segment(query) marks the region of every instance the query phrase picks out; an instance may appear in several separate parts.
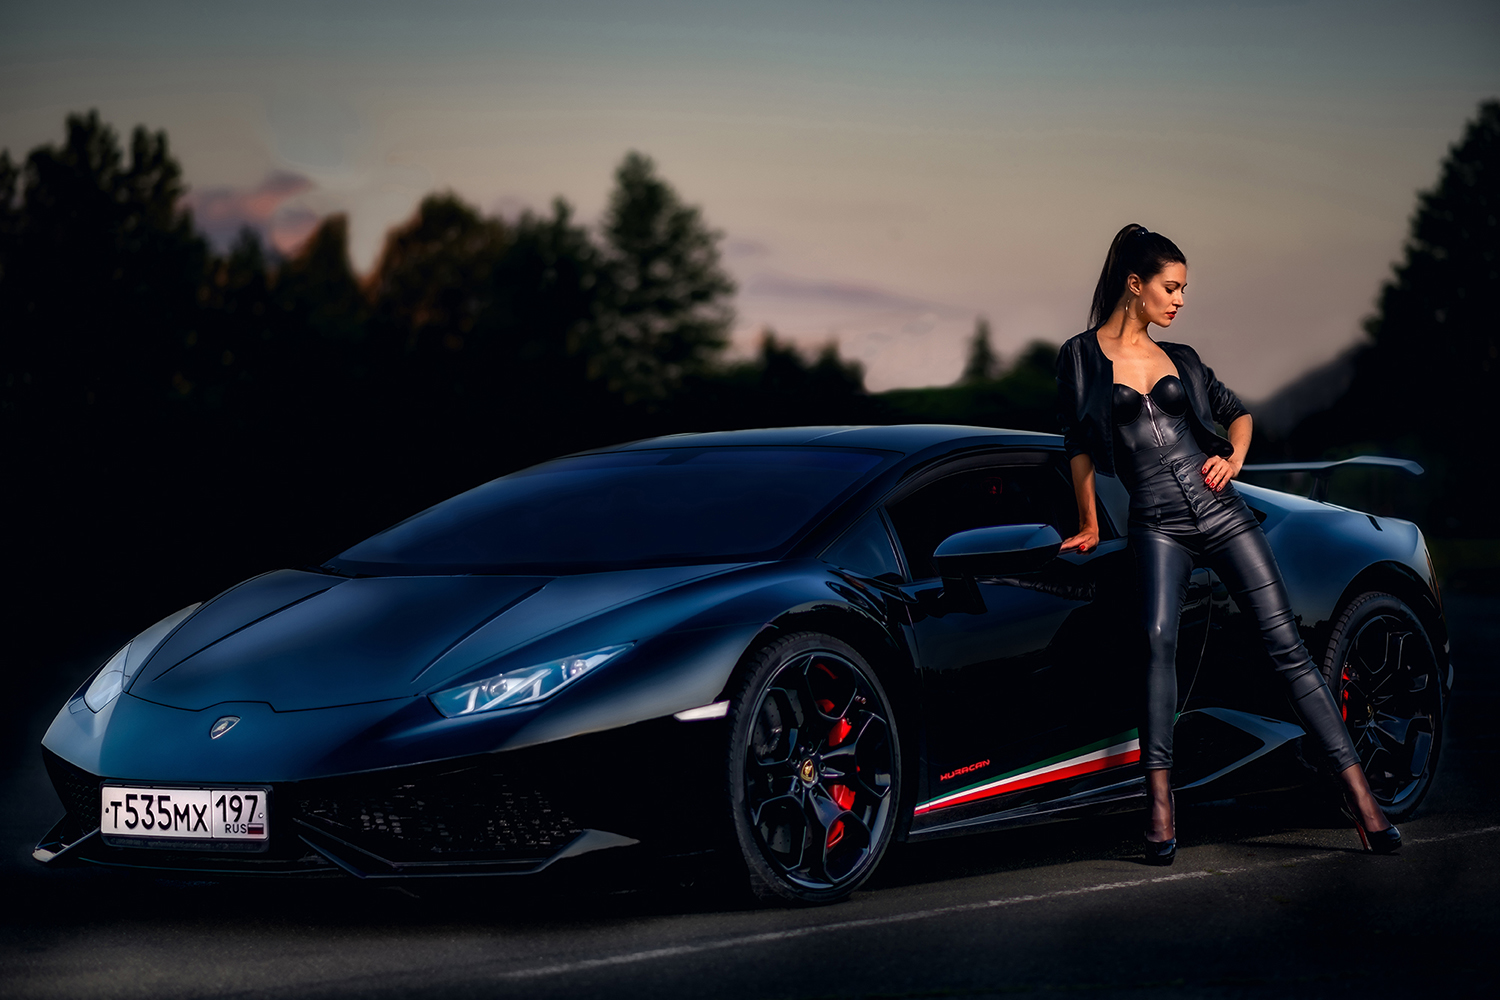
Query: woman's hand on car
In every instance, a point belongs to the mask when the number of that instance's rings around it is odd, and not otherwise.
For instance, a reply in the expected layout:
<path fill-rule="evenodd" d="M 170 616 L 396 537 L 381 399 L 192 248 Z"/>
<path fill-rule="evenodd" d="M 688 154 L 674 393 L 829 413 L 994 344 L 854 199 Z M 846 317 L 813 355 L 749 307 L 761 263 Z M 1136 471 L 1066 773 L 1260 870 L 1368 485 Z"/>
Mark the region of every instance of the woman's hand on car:
<path fill-rule="evenodd" d="M 1077 551 L 1081 553 L 1086 553 L 1097 547 L 1099 543 L 1099 533 L 1097 528 L 1085 528 L 1062 542 L 1059 551 L 1064 552 Z"/>

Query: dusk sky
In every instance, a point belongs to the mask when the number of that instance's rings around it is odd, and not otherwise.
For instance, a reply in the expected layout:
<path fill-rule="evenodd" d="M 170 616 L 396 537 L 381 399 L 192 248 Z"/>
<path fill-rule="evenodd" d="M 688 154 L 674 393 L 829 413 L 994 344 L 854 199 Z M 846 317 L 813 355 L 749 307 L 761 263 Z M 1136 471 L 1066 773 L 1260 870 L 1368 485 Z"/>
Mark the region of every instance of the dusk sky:
<path fill-rule="evenodd" d="M 249 222 L 287 248 L 323 213 L 349 213 L 356 268 L 369 268 L 388 227 L 408 217 L 423 194 L 449 188 L 484 210 L 509 216 L 565 196 L 586 222 L 598 218 L 620 157 L 640 149 L 725 238 L 725 260 L 739 283 L 737 346 L 747 351 L 766 325 L 810 347 L 836 338 L 844 354 L 864 362 L 870 389 L 949 383 L 958 376 L 976 315 L 989 317 L 1002 355 L 1038 337 L 1057 343 L 1081 329 L 1108 238 L 1125 222 L 1139 222 L 1174 238 L 1191 261 L 1187 307 L 1170 337 L 1193 343 L 1229 384 L 1254 400 L 1352 344 L 1402 243 L 1418 190 L 1427 187 L 1480 100 L 1500 96 L 1500 4 L 1492 2 L 928 2 L 522 3 L 0 3 L 0 145 L 16 157 L 61 135 L 64 114 L 93 108 L 124 133 L 137 124 L 166 130 L 185 171 L 200 224 L 221 240 Z"/>

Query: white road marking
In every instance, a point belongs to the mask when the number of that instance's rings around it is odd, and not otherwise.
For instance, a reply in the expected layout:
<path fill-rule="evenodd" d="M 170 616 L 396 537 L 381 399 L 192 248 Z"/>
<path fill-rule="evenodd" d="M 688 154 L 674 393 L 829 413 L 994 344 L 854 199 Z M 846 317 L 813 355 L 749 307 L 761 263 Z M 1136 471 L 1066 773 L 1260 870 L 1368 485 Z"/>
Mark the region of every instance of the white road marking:
<path fill-rule="evenodd" d="M 749 945 L 769 943 L 848 930 L 900 924 L 957 914 L 1150 885 L 1237 874 L 1259 869 L 1285 866 L 1286 860 L 1252 865 L 1184 872 L 1146 878 L 1099 884 L 1040 894 L 1022 895 L 876 917 L 821 924 L 628 953 L 599 958 L 497 973 L 497 979 L 520 979 L 537 978 L 639 963 Z M 1430 844 L 1500 832 L 1500 825 L 1432 837 L 1404 840 L 1405 845 Z M 1348 851 L 1325 851 L 1294 858 L 1299 863 L 1349 856 Z"/>

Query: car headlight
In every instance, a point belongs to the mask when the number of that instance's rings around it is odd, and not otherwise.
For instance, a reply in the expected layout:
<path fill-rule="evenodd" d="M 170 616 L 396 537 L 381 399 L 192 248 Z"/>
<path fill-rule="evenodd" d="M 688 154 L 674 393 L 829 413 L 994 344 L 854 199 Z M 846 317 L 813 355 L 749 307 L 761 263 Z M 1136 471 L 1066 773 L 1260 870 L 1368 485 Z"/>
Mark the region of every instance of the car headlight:
<path fill-rule="evenodd" d="M 195 603 L 158 622 L 141 633 L 114 654 L 106 663 L 85 691 L 84 700 L 89 709 L 98 713 L 122 692 L 148 657 L 175 628 L 202 605 Z"/>
<path fill-rule="evenodd" d="M 451 718 L 497 709 L 513 707 L 542 700 L 628 649 L 632 642 L 563 658 L 532 666 L 510 670 L 492 677 L 435 693 L 429 696 L 434 707 L 446 717 Z"/>

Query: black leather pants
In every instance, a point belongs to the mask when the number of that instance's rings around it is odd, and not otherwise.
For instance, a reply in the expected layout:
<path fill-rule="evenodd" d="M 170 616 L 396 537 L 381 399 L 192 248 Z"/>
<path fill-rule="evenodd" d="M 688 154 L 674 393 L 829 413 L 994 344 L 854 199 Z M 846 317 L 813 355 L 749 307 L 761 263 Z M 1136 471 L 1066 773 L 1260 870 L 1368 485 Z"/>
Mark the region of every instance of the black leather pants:
<path fill-rule="evenodd" d="M 1172 739 L 1177 701 L 1176 652 L 1181 609 L 1194 564 L 1205 565 L 1217 572 L 1242 612 L 1256 620 L 1270 663 L 1283 679 L 1303 729 L 1324 749 L 1337 771 L 1359 761 L 1334 698 L 1300 638 L 1276 561 L 1262 530 L 1238 495 L 1230 494 L 1220 508 L 1208 509 L 1198 518 L 1186 503 L 1175 511 L 1153 510 L 1151 520 L 1131 518 L 1128 537 L 1135 554 L 1150 652 L 1146 680 L 1146 708 L 1141 733 L 1142 761 L 1146 770 L 1172 767 Z"/>

